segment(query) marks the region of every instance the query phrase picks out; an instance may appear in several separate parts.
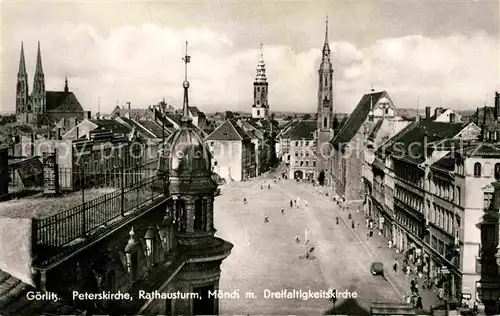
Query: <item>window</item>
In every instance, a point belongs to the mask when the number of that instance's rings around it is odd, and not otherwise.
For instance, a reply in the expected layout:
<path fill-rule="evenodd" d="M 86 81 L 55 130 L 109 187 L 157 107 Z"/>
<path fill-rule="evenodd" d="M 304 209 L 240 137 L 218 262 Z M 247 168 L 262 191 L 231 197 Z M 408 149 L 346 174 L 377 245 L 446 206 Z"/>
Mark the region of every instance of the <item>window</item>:
<path fill-rule="evenodd" d="M 210 142 L 210 146 L 213 147 L 214 146 L 214 142 L 212 142 L 214 141 Z"/>
<path fill-rule="evenodd" d="M 481 177 L 481 164 L 478 162 L 477 161 L 474 165 L 474 177 Z"/>
<path fill-rule="evenodd" d="M 486 210 L 490 208 L 492 200 L 493 200 L 493 193 L 485 192 L 483 195 L 483 208 Z"/>
<path fill-rule="evenodd" d="M 298 157 L 299 155 L 299 153 L 297 152 L 295 152 L 295 157 Z"/>
<path fill-rule="evenodd" d="M 302 167 L 304 162 L 302 161 L 300 161 L 300 166 Z"/>
<path fill-rule="evenodd" d="M 494 167 L 494 176 L 497 181 L 499 181 L 500 179 L 500 163 L 496 163 Z"/>
<path fill-rule="evenodd" d="M 316 161 L 313 161 L 313 167 L 316 167 Z"/>
<path fill-rule="evenodd" d="M 203 199 L 199 199 L 195 201 L 195 210 L 194 223 L 194 227 L 195 231 L 204 231 L 205 225 L 205 219 L 203 205 Z"/>
<path fill-rule="evenodd" d="M 257 87 L 257 92 L 260 92 L 260 87 Z"/>
<path fill-rule="evenodd" d="M 309 157 L 309 152 L 306 152 L 306 157 Z"/>
<path fill-rule="evenodd" d="M 309 165 L 309 161 L 306 161 L 305 163 L 307 168 Z"/>
<path fill-rule="evenodd" d="M 217 161 L 212 162 L 214 163 L 214 166 L 217 166 Z"/>
<path fill-rule="evenodd" d="M 328 85 L 328 75 L 325 74 L 324 77 L 325 83 L 325 87 L 329 86 Z"/>
<path fill-rule="evenodd" d="M 389 108 L 386 108 L 385 110 L 385 114 L 389 114 Z"/>
<path fill-rule="evenodd" d="M 309 141 L 306 141 L 305 146 L 309 146 Z"/>
<path fill-rule="evenodd" d="M 297 140 L 295 143 L 295 146 L 299 146 L 299 142 Z"/>
<path fill-rule="evenodd" d="M 257 110 L 257 116 L 260 116 L 260 110 Z M 257 101 L 257 104 L 259 104 L 259 101 Z"/>
<path fill-rule="evenodd" d="M 326 128 L 327 128 L 327 118 L 325 117 L 323 121 L 323 127 Z"/>
<path fill-rule="evenodd" d="M 461 205 L 461 188 L 462 187 L 458 186 L 456 188 L 456 195 L 455 202 L 457 205 Z"/>

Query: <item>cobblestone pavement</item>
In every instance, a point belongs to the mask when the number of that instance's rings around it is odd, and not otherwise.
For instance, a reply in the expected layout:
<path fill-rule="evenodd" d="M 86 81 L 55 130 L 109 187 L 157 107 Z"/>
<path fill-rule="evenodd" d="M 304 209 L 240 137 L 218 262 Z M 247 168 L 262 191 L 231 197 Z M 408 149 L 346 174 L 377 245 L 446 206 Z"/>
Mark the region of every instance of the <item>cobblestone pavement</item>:
<path fill-rule="evenodd" d="M 407 277 L 401 270 L 402 262 L 404 258 L 402 254 L 398 254 L 394 248 L 388 249 L 388 240 L 374 231 L 375 233 L 372 238 L 367 238 L 367 234 L 370 230 L 366 226 L 366 216 L 362 209 L 362 203 L 355 203 L 350 205 L 343 211 L 339 210 L 335 205 L 335 211 L 347 222 L 348 215 L 351 214 L 353 219 L 356 223 L 356 228 L 351 230 L 362 241 L 375 260 L 384 263 L 386 276 L 403 302 L 403 295 L 410 292 L 410 281 L 416 277 L 414 273 Z M 419 292 L 422 297 L 424 311 L 429 312 L 431 305 L 435 306 L 443 303 L 438 299 L 436 290 L 432 291 L 422 289 L 423 278 L 417 278 L 419 285 Z M 313 193 L 319 198 L 325 200 L 332 198 L 326 196 L 324 191 L 322 195 L 319 189 L 308 185 L 301 184 L 298 186 L 305 190 Z M 398 259 L 398 271 L 394 272 L 392 268 L 395 259 Z M 350 223 L 347 223 L 350 228 Z"/>
<path fill-rule="evenodd" d="M 388 281 L 379 276 L 373 276 L 370 272 L 370 265 L 373 259 L 363 240 L 359 238 L 345 225 L 335 225 L 334 205 L 327 199 L 318 198 L 313 193 L 291 181 L 284 181 L 274 184 L 269 176 L 266 180 L 262 177 L 245 182 L 231 183 L 222 188 L 222 195 L 215 199 L 215 225 L 218 230 L 217 235 L 233 243 L 233 252 L 223 263 L 220 284 L 220 289 L 225 292 L 239 290 L 240 299 L 220 299 L 220 314 L 294 314 L 298 315 L 321 314 L 331 311 L 332 303 L 323 298 L 306 300 L 296 299 L 267 299 L 263 298 L 265 290 L 275 291 L 296 289 L 317 291 L 335 288 L 339 291 L 349 290 L 358 294 L 357 304 L 369 312 L 369 305 L 374 301 L 399 302 L 401 298 Z M 313 260 L 306 260 L 298 258 L 305 253 L 304 236 L 306 227 L 311 230 L 309 247 L 315 247 Z M 302 206 L 298 208 L 290 208 L 290 199 L 299 199 Z M 260 189 L 264 181 L 271 184 L 271 189 Z M 253 292 L 257 298 L 245 298 L 245 292 Z M 354 310 L 342 312 L 342 314 L 360 314 Z M 340 298 L 336 306 L 348 305 Z M 296 235 L 300 237 L 300 245 L 295 240 Z M 269 222 L 265 223 L 264 219 L 267 214 Z M 244 198 L 248 200 L 247 204 L 242 203 Z M 285 214 L 280 211 L 283 207 Z"/>

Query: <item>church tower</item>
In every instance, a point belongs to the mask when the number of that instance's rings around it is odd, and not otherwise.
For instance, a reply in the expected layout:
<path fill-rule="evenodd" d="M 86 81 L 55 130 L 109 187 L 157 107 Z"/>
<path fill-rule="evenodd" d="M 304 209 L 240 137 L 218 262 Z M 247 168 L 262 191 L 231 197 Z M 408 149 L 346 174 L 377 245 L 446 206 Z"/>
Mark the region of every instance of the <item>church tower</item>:
<path fill-rule="evenodd" d="M 28 119 L 26 113 L 28 109 L 29 96 L 28 77 L 26 70 L 23 43 L 21 43 L 21 52 L 20 59 L 19 68 L 17 76 L 16 95 L 16 118 L 17 122 L 23 123 L 27 123 Z"/>
<path fill-rule="evenodd" d="M 45 88 L 44 75 L 42 65 L 41 53 L 40 46 L 40 42 L 38 42 L 38 46 L 36 67 L 34 76 L 33 89 L 31 96 L 31 101 L 33 109 L 33 113 L 36 115 L 40 115 L 45 113 L 46 107 L 46 93 Z"/>
<path fill-rule="evenodd" d="M 322 52 L 322 58 L 320 66 L 318 70 L 319 83 L 318 92 L 317 117 L 317 161 L 316 165 L 317 177 L 321 171 L 324 171 L 326 180 L 328 178 L 327 174 L 329 164 L 328 159 L 330 155 L 330 141 L 333 137 L 333 69 L 330 57 L 330 49 L 328 41 L 328 17 L 326 20 L 325 40 Z"/>
<path fill-rule="evenodd" d="M 212 178 L 211 157 L 209 149 L 192 123 L 192 119 L 189 115 L 189 108 L 187 68 L 190 58 L 187 54 L 187 41 L 186 43 L 186 54 L 184 58 L 185 68 L 183 115 L 180 121 L 182 126 L 166 140 L 162 154 L 164 163 L 160 164 L 160 168 L 168 174 L 168 192 L 172 197 L 167 206 L 168 212 L 173 214 L 176 239 L 178 243 L 177 250 L 189 258 L 176 277 L 177 281 L 172 291 L 179 291 L 183 293 L 198 293 L 201 299 L 177 300 L 172 308 L 172 315 L 218 315 L 218 298 L 207 294 L 219 289 L 220 267 L 222 260 L 229 256 L 233 245 L 215 236 L 214 217 L 214 199 L 217 185 Z"/>
<path fill-rule="evenodd" d="M 257 72 L 255 80 L 253 85 L 254 87 L 254 101 L 252 109 L 252 118 L 257 119 L 267 119 L 269 116 L 268 91 L 268 84 L 266 74 L 265 62 L 264 62 L 262 50 L 263 46 L 261 43 L 260 50 L 260 59 L 257 65 Z"/>

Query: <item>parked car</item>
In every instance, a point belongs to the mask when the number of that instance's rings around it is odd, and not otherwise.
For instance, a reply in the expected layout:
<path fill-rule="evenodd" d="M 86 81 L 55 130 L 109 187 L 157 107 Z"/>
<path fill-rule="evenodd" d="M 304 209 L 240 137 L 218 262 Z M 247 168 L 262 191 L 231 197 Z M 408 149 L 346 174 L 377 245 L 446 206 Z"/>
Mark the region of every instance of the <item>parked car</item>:
<path fill-rule="evenodd" d="M 371 273 L 374 275 L 383 275 L 384 273 L 383 263 L 379 262 L 372 262 L 370 269 Z"/>

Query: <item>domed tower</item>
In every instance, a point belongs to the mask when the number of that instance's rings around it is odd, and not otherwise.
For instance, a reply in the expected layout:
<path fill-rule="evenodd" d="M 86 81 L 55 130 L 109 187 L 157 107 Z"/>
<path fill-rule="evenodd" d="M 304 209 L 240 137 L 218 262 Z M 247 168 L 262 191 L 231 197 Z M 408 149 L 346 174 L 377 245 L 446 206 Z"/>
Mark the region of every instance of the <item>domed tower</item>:
<path fill-rule="evenodd" d="M 163 149 L 160 170 L 168 175 L 168 193 L 173 197 L 168 207 L 167 214 L 172 214 L 174 221 L 175 238 L 178 244 L 176 248 L 186 259 L 186 263 L 176 277 L 175 290 L 185 293 L 198 293 L 202 299 L 181 300 L 174 303 L 173 314 L 192 315 L 209 315 L 218 314 L 218 297 L 208 294 L 219 289 L 220 267 L 221 262 L 230 254 L 233 245 L 219 238 L 214 237 L 215 232 L 213 210 L 215 192 L 217 188 L 216 182 L 212 180 L 211 161 L 211 155 L 201 136 L 192 123 L 188 110 L 188 95 L 189 83 L 187 79 L 187 64 L 191 61 L 187 53 L 187 43 L 186 41 L 185 69 L 183 115 L 180 128 L 167 139 Z"/>

